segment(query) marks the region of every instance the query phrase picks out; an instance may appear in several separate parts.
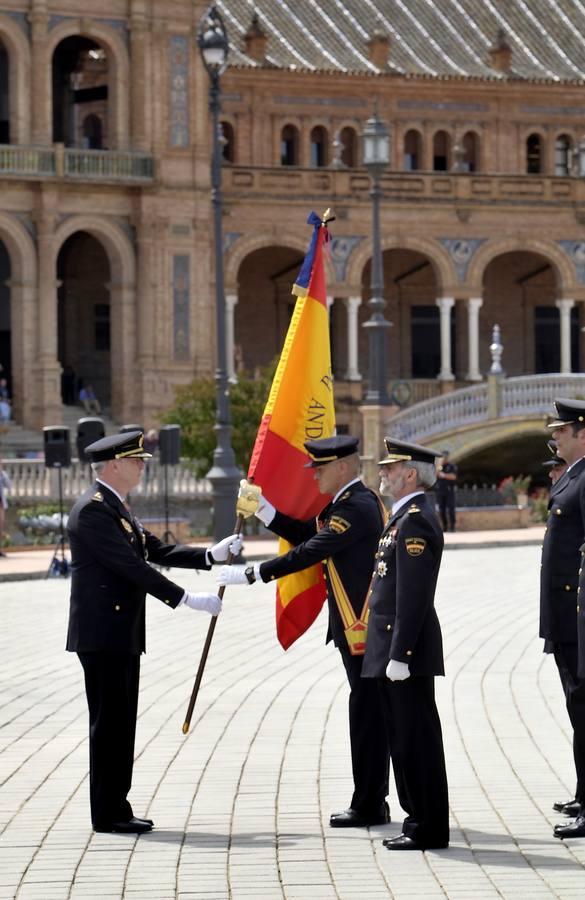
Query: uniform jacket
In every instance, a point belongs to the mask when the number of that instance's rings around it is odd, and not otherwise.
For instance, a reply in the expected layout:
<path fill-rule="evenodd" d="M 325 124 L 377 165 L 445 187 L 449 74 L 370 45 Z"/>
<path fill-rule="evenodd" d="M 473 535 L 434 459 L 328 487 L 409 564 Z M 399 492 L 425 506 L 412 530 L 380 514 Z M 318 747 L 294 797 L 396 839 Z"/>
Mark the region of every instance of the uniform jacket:
<path fill-rule="evenodd" d="M 376 495 L 360 481 L 350 485 L 335 502 L 324 507 L 317 520 L 299 521 L 278 512 L 268 528 L 294 545 L 292 551 L 261 564 L 260 573 L 263 581 L 270 581 L 301 570 L 323 561 L 332 560 L 356 616 L 361 617 L 371 578 L 374 555 L 383 526 L 383 517 L 381 503 Z M 329 613 L 329 629 L 327 640 L 332 639 L 337 647 L 347 648 L 343 624 L 335 600 L 326 563 L 325 568 Z"/>
<path fill-rule="evenodd" d="M 575 643 L 577 639 L 577 591 L 581 561 L 580 549 L 585 539 L 585 459 L 581 459 L 573 465 L 569 471 L 564 473 L 552 490 L 549 505 L 549 513 L 542 551 L 540 598 L 540 636 L 549 641 Z"/>
<path fill-rule="evenodd" d="M 371 589 L 367 644 L 362 673 L 366 677 L 384 677 L 389 659 L 408 663 L 411 675 L 443 675 L 444 669 L 441 631 L 434 605 L 434 596 L 444 543 L 443 534 L 433 508 L 425 495 L 421 493 L 402 506 L 386 525 L 378 546 Z"/>
<path fill-rule="evenodd" d="M 115 494 L 102 484 L 96 482 L 78 500 L 71 511 L 67 525 L 72 559 L 72 574 L 69 624 L 66 649 L 74 652 L 105 651 L 138 654 L 145 651 L 145 595 L 150 593 L 173 608 L 177 606 L 183 595 L 183 589 L 154 569 L 146 560 L 174 567 L 208 569 L 204 550 L 165 544 L 141 526 Z"/>

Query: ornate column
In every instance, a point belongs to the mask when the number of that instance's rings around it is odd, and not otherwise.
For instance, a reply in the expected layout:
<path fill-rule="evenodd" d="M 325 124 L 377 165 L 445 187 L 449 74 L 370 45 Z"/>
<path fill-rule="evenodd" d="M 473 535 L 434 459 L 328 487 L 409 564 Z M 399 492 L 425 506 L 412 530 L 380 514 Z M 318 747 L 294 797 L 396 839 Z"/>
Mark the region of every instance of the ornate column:
<path fill-rule="evenodd" d="M 111 343 L 111 358 L 116 361 L 113 371 L 111 397 L 112 415 L 117 421 L 130 422 L 141 420 L 141 409 L 136 407 L 136 292 L 134 283 L 111 282 L 107 287 L 110 293 L 112 316 Z"/>
<path fill-rule="evenodd" d="M 46 0 L 33 0 L 32 9 L 28 16 L 31 28 L 31 141 L 33 145 L 47 145 L 52 143 L 51 101 L 51 60 L 47 59 L 46 46 L 48 38 L 48 26 L 49 18 Z"/>
<path fill-rule="evenodd" d="M 229 293 L 225 295 L 226 311 L 226 349 L 228 381 L 233 384 L 237 383 L 237 377 L 235 355 L 235 324 L 234 320 L 235 312 L 235 307 L 238 301 L 238 294 Z"/>
<path fill-rule="evenodd" d="M 436 300 L 436 304 L 439 308 L 440 312 L 440 333 L 441 355 L 441 368 L 438 377 L 438 381 L 453 381 L 454 377 L 451 365 L 451 311 L 455 303 L 454 297 L 443 297 Z"/>
<path fill-rule="evenodd" d="M 572 299 L 562 299 L 556 301 L 556 305 L 560 313 L 560 357 L 561 361 L 560 370 L 562 374 L 567 374 L 572 371 L 571 366 L 571 311 L 576 302 Z"/>
<path fill-rule="evenodd" d="M 148 367 L 152 365 L 154 354 L 154 341 L 155 311 L 152 269 L 155 251 L 154 230 L 155 215 L 150 216 L 146 210 L 141 210 L 140 217 L 136 224 L 137 246 L 137 295 L 139 299 L 139 310 L 137 310 L 136 330 L 137 334 L 137 356 L 142 372 Z"/>
<path fill-rule="evenodd" d="M 468 367 L 467 380 L 472 381 L 482 381 L 482 376 L 479 369 L 479 311 L 483 303 L 483 298 L 469 298 L 467 302 L 468 322 Z"/>
<path fill-rule="evenodd" d="M 130 143 L 131 149 L 145 151 L 149 150 L 149 136 L 152 132 L 150 112 L 150 89 L 151 77 L 149 72 L 151 54 L 150 35 L 145 7 L 145 0 L 133 0 L 130 22 L 130 47 L 131 73 L 130 80 L 131 128 Z"/>
<path fill-rule="evenodd" d="M 40 210 L 35 216 L 35 223 L 37 231 L 38 277 L 37 297 L 38 303 L 36 322 L 37 344 L 37 355 L 34 367 L 35 378 L 34 390 L 35 398 L 33 418 L 37 427 L 60 424 L 62 413 L 61 388 L 60 381 L 61 367 L 57 357 L 58 340 L 57 289 L 59 283 L 56 278 L 56 253 L 54 234 L 57 216 L 53 210 Z"/>
<path fill-rule="evenodd" d="M 12 326 L 12 383 L 13 417 L 25 427 L 33 429 L 36 425 L 34 414 L 34 401 L 35 381 L 33 377 L 33 370 L 37 360 L 37 316 L 36 307 L 37 285 L 33 280 L 20 282 L 9 279 L 6 284 L 10 291 Z"/>
<path fill-rule="evenodd" d="M 360 381 L 362 377 L 359 371 L 358 364 L 358 320 L 359 308 L 361 304 L 361 297 L 357 296 L 344 298 L 344 302 L 347 312 L 347 355 L 348 365 L 344 380 L 351 381 Z"/>

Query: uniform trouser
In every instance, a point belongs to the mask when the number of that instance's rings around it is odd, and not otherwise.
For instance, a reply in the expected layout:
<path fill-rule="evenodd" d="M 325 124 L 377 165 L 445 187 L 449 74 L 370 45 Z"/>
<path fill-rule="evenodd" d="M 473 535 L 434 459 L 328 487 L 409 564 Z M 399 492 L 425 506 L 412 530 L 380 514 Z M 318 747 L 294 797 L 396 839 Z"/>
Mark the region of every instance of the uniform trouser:
<path fill-rule="evenodd" d="M 573 751 L 577 780 L 575 797 L 581 804 L 585 804 L 585 679 L 579 679 L 577 674 L 578 664 L 578 643 L 558 643 L 554 642 L 553 649 L 555 660 L 559 673 L 566 701 L 566 706 L 573 729 Z"/>
<path fill-rule="evenodd" d="M 86 693 L 89 711 L 90 791 L 91 819 L 94 827 L 106 827 L 116 822 L 127 821 L 134 815 L 127 797 L 131 787 L 133 766 L 139 680 L 140 656 L 131 654 L 99 652 L 79 652 L 78 656 L 84 669 Z"/>
<path fill-rule="evenodd" d="M 361 679 L 363 656 L 352 656 L 347 648 L 339 647 L 350 687 L 349 706 L 349 727 L 354 791 L 350 806 L 366 817 L 378 815 L 388 793 L 390 748 L 387 731 L 384 725 L 383 711 L 375 679 Z"/>
<path fill-rule="evenodd" d="M 438 494 L 437 498 L 443 531 L 455 531 L 455 512 L 456 508 L 455 497 L 455 491 L 451 490 Z"/>
<path fill-rule="evenodd" d="M 413 676 L 403 681 L 392 682 L 385 678 L 372 681 L 378 685 L 384 709 L 386 720 L 389 724 L 393 764 L 399 801 L 407 816 L 403 824 L 403 833 L 427 847 L 447 845 L 449 838 L 448 790 L 440 719 L 434 700 L 434 676 Z"/>

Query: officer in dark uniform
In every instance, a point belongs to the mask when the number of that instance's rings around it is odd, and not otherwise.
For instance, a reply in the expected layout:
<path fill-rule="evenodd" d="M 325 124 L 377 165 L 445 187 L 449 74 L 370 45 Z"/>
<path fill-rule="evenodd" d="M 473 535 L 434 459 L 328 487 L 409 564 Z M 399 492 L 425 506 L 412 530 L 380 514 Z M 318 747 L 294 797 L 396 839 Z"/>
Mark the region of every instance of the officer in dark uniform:
<path fill-rule="evenodd" d="M 545 639 L 545 652 L 553 653 L 560 677 L 573 730 L 573 750 L 577 779 L 575 800 L 555 802 L 554 809 L 570 816 L 578 816 L 575 823 L 556 826 L 554 834 L 558 837 L 585 837 L 585 820 L 582 815 L 585 798 L 585 682 L 578 677 L 577 595 L 581 562 L 580 550 L 585 538 L 585 402 L 569 399 L 554 400 L 557 417 L 550 425 L 558 456 L 567 462 L 568 468 L 551 488 L 549 504 L 549 515 L 543 544 L 540 589 L 540 636 Z"/>
<path fill-rule="evenodd" d="M 153 829 L 152 821 L 135 817 L 126 796 L 131 788 L 139 681 L 139 659 L 145 648 L 145 595 L 150 593 L 172 608 L 183 605 L 217 615 L 222 607 L 218 596 L 208 593 L 193 594 L 185 591 L 148 564 L 147 560 L 173 567 L 209 569 L 212 563 L 226 561 L 230 548 L 238 554 L 242 542 L 233 536 L 206 550 L 162 543 L 133 517 L 126 503 L 127 493 L 137 486 L 144 469 L 144 460 L 152 456 L 143 450 L 143 434 L 137 431 L 104 438 L 88 446 L 86 450 L 97 477 L 94 483 L 73 506 L 67 524 L 72 560 L 72 576 L 69 625 L 66 649 L 77 653 L 84 670 L 90 721 L 90 792 L 92 824 L 96 832 L 142 833 Z"/>
<path fill-rule="evenodd" d="M 244 567 L 222 567 L 219 584 L 268 582 L 324 561 L 329 613 L 328 641 L 332 639 L 340 652 L 350 686 L 349 723 L 354 790 L 349 808 L 330 817 L 331 827 L 355 827 L 382 824 L 389 821 L 389 810 L 385 799 L 388 792 L 389 746 L 382 723 L 382 710 L 375 684 L 361 679 L 367 616 L 367 597 L 373 557 L 385 518 L 385 511 L 379 498 L 359 478 L 360 465 L 357 439 L 348 435 L 305 442 L 321 493 L 333 495 L 333 500 L 324 507 L 317 520 L 299 521 L 280 513 L 262 496 L 257 486 L 242 482 L 238 510 L 247 515 L 255 513 L 267 527 L 293 545 L 290 552 L 268 561 Z M 246 497 L 258 494 L 256 503 L 246 507 Z"/>
<path fill-rule="evenodd" d="M 553 486 L 567 469 L 567 464 L 565 460 L 561 458 L 557 455 L 557 446 L 556 441 L 552 439 L 546 442 L 552 456 L 541 464 L 547 469 L 549 478 Z M 550 500 L 547 508 L 550 510 Z"/>
<path fill-rule="evenodd" d="M 401 835 L 383 842 L 389 850 L 421 850 L 447 847 L 449 839 L 448 791 L 440 720 L 434 699 L 434 676 L 444 674 L 441 630 L 434 606 L 434 596 L 444 543 L 443 534 L 432 503 L 425 496 L 424 490 L 433 486 L 435 478 L 435 460 L 441 453 L 422 446 L 386 438 L 387 455 L 381 462 L 381 492 L 392 500 L 392 512 L 378 545 L 370 595 L 370 614 L 363 670 L 363 680 L 375 679 L 380 691 L 391 741 L 393 765 L 399 801 L 407 813 Z"/>
<path fill-rule="evenodd" d="M 449 461 L 449 450 L 443 450 L 441 461 L 437 468 L 437 480 L 435 486 L 435 493 L 437 500 L 443 531 L 449 531 L 454 532 L 456 525 L 456 485 L 458 470 L 457 465 Z"/>

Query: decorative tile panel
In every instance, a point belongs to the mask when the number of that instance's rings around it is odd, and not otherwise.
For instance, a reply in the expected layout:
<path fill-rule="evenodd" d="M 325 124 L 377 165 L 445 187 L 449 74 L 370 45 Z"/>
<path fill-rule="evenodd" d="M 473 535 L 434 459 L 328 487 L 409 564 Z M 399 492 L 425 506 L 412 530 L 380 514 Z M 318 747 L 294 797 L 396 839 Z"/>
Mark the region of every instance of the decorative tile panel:
<path fill-rule="evenodd" d="M 169 39 L 170 102 L 170 147 L 180 148 L 189 146 L 189 102 L 188 81 L 189 59 L 189 37 L 182 35 L 171 35 Z"/>
<path fill-rule="evenodd" d="M 190 317 L 190 257 L 186 255 L 173 255 L 173 278 L 172 284 L 173 296 L 173 356 L 175 360 L 188 360 L 190 345 L 189 339 Z"/>
<path fill-rule="evenodd" d="M 443 238 L 438 241 L 446 248 L 450 255 L 454 264 L 459 279 L 462 283 L 466 280 L 468 268 L 472 258 L 477 249 L 481 244 L 485 243 L 485 239 L 455 238 Z"/>
<path fill-rule="evenodd" d="M 585 241 L 580 241 L 562 240 L 557 243 L 569 256 L 575 266 L 578 282 L 585 285 Z"/>
<path fill-rule="evenodd" d="M 336 280 L 341 283 L 345 280 L 348 261 L 354 249 L 364 238 L 361 236 L 334 236 L 329 244 L 331 257 L 335 272 Z"/>

